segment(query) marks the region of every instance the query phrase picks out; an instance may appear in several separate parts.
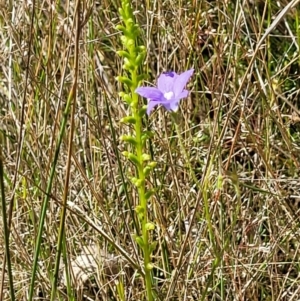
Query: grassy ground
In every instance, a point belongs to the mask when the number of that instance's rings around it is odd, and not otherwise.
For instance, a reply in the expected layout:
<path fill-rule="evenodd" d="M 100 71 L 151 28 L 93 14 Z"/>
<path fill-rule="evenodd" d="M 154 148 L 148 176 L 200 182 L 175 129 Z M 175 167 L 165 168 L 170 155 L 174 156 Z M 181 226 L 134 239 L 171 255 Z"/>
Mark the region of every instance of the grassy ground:
<path fill-rule="evenodd" d="M 144 123 L 156 133 L 148 147 L 158 164 L 148 183 L 157 190 L 149 205 L 150 219 L 158 224 L 152 239 L 159 241 L 153 257 L 155 272 L 154 290 L 158 300 L 300 300 L 299 200 L 300 134 L 300 86 L 299 71 L 300 7 L 297 1 L 253 1 L 141 0 L 133 1 L 147 51 L 145 70 L 150 74 L 149 82 L 154 83 L 161 71 L 174 70 L 179 73 L 189 68 L 195 68 L 195 74 L 189 84 L 190 95 L 181 105 L 177 130 L 169 114 L 162 108 L 156 109 Z M 114 27 L 121 22 L 118 15 L 119 0 L 80 2 L 80 17 L 73 1 L 19 1 L 0 4 L 1 36 L 0 127 L 3 168 L 0 173 L 3 182 L 1 211 L 10 225 L 9 249 L 11 267 L 2 270 L 0 300 L 11 300 L 9 289 L 9 271 L 11 271 L 16 300 L 27 300 L 31 284 L 36 300 L 48 300 L 55 282 L 57 289 L 56 300 L 145 300 L 145 288 L 138 267 L 142 265 L 141 254 L 132 238 L 136 218 L 132 210 L 138 203 L 136 192 L 128 180 L 132 167 L 120 153 L 125 149 L 118 137 L 128 133 L 128 127 L 121 124 L 119 120 L 127 114 L 129 108 L 117 97 L 121 88 L 114 78 L 121 73 L 122 60 L 114 53 L 122 48 L 119 34 Z M 35 287 L 30 283 L 36 243 L 43 204 L 49 196 L 42 233 Z M 59 228 L 65 212 L 61 266 L 73 267 L 74 272 L 61 268 L 58 275 L 54 274 Z M 0 267 L 5 261 L 5 226 L 1 218 L 0 251 Z M 103 273 L 103 264 L 106 268 L 112 262 L 117 271 Z M 73 103 L 70 115 L 63 114 L 69 99 Z M 61 131 L 63 120 L 67 120 L 65 132 Z M 77 269 L 89 265 L 89 271 Z"/>

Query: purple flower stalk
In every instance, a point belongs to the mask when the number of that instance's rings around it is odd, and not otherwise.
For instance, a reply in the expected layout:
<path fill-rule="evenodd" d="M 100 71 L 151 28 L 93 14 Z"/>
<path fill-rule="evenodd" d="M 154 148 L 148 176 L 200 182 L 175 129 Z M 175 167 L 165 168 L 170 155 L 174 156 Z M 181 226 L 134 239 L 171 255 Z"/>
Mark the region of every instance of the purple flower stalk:
<path fill-rule="evenodd" d="M 178 109 L 180 100 L 188 96 L 188 90 L 184 89 L 186 85 L 193 73 L 195 69 L 191 69 L 180 74 L 178 74 L 174 71 L 162 73 L 159 77 L 157 81 L 157 87 L 139 87 L 134 91 L 141 96 L 149 99 L 147 110 L 147 114 L 149 115 L 155 106 L 160 105 L 164 106 L 168 111 L 172 111 L 176 112 Z"/>

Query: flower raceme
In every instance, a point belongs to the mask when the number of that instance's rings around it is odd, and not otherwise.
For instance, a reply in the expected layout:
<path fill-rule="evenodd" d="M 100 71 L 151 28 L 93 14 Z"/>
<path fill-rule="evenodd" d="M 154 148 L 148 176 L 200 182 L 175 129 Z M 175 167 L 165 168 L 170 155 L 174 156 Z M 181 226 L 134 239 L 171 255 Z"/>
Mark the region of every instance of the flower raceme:
<path fill-rule="evenodd" d="M 172 111 L 176 112 L 178 109 L 180 100 L 188 96 L 188 91 L 184 88 L 192 75 L 193 75 L 194 69 L 191 69 L 180 74 L 178 74 L 174 71 L 162 73 L 159 77 L 157 81 L 157 87 L 139 87 L 134 91 L 141 96 L 146 98 L 149 100 L 147 108 L 147 114 L 149 115 L 155 106 L 160 105 L 164 106 L 168 111 Z"/>

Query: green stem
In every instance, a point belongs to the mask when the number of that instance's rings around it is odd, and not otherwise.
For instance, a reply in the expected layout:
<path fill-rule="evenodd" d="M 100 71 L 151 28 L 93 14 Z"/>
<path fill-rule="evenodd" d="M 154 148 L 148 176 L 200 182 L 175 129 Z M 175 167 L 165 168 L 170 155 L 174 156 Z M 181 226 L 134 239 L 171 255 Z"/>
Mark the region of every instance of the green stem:
<path fill-rule="evenodd" d="M 4 237 L 5 253 L 5 257 L 7 265 L 7 269 L 9 280 L 9 287 L 11 300 L 14 301 L 15 299 L 14 289 L 13 278 L 12 268 L 10 255 L 9 244 L 9 227 L 7 221 L 6 207 L 5 196 L 4 173 L 3 163 L 2 146 L 2 137 L 0 137 L 1 141 L 0 146 L 0 176 L 1 206 L 2 210 L 3 226 L 4 231 L 3 232 Z M 5 266 L 3 266 L 2 269 L 5 270 Z M 3 294 L 1 290 L 0 295 Z"/>
<path fill-rule="evenodd" d="M 144 265 L 147 296 L 148 301 L 153 301 L 152 286 L 152 282 L 151 269 L 149 269 L 149 265 L 151 262 L 150 254 L 148 230 L 146 226 L 148 222 L 147 200 L 145 196 L 145 176 L 143 168 L 143 159 L 142 157 L 143 153 L 142 128 L 142 119 L 139 114 L 138 107 L 138 97 L 134 90 L 136 89 L 131 89 L 133 103 L 137 105 L 133 109 L 133 113 L 136 119 L 135 127 L 137 146 L 136 145 L 137 158 L 140 163 L 137 167 L 138 175 L 139 180 L 141 180 L 141 184 L 138 188 L 139 199 L 140 201 L 140 205 L 143 211 L 143 217 L 141 221 L 142 230 L 143 246 Z M 133 86 L 137 86 L 137 75 L 134 70 L 131 75 L 132 75 Z"/>

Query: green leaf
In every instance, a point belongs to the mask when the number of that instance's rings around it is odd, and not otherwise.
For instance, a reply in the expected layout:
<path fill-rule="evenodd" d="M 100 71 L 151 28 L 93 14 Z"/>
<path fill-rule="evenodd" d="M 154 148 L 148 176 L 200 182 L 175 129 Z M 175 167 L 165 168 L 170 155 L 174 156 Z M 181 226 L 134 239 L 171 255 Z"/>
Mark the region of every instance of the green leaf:
<path fill-rule="evenodd" d="M 145 197 L 147 201 L 153 194 L 154 196 L 155 190 L 153 189 L 148 190 L 145 194 Z"/>

